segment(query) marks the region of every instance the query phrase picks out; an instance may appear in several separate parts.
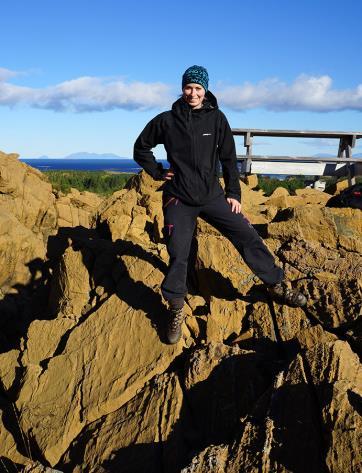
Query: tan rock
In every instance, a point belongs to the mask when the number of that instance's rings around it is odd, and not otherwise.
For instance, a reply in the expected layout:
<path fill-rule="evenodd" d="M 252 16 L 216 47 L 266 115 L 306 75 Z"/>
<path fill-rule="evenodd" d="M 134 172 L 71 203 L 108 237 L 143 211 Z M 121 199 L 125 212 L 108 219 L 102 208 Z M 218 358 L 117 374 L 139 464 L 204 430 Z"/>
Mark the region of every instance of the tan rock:
<path fill-rule="evenodd" d="M 55 314 L 60 315 L 78 320 L 81 316 L 82 310 L 90 299 L 90 276 L 89 272 L 92 262 L 92 254 L 86 249 L 82 249 L 76 252 L 72 247 L 68 247 L 62 256 L 58 266 L 55 271 L 50 294 L 49 304 L 51 312 Z"/>
<path fill-rule="evenodd" d="M 0 284 L 3 293 L 8 293 L 13 287 L 17 292 L 31 281 L 35 281 L 41 277 L 41 273 L 37 271 L 41 262 L 45 258 L 46 250 L 41 234 L 35 234 L 12 215 L 4 211 L 0 205 Z"/>
<path fill-rule="evenodd" d="M 362 296 L 362 277 L 358 279 L 346 278 L 337 282 L 333 281 L 323 281 L 315 280 L 312 285 L 307 286 L 305 282 L 301 284 L 303 292 L 309 293 L 309 300 L 308 309 L 315 318 L 326 327 L 331 327 L 336 328 L 357 321 L 360 315 Z"/>
<path fill-rule="evenodd" d="M 67 195 L 59 197 L 56 202 L 56 206 L 58 213 L 58 225 L 61 227 L 72 227 L 81 226 L 86 228 L 90 228 L 96 215 L 98 208 L 103 200 L 101 197 L 96 194 L 85 191 L 80 193 L 77 189 L 72 189 Z"/>
<path fill-rule="evenodd" d="M 147 229 L 147 225 L 149 229 L 153 228 L 152 220 L 145 213 L 144 208 L 140 207 L 135 207 L 132 220 L 127 231 L 126 238 L 135 241 L 143 241 L 147 244 L 150 240 L 150 235 Z M 138 211 L 136 210 L 143 209 L 143 212 Z"/>
<path fill-rule="evenodd" d="M 35 233 L 40 232 L 46 236 L 55 232 L 56 228 L 56 222 L 55 197 L 52 191 L 52 187 L 41 172 L 22 163 L 17 158 L 18 155 L 10 155 L 0 152 L 0 208 L 5 209 L 9 213 L 16 218 L 26 227 Z"/>
<path fill-rule="evenodd" d="M 273 314 L 269 305 L 263 302 L 255 302 L 249 315 L 250 326 L 253 330 L 254 339 L 258 340 L 262 339 L 266 340 L 270 339 L 272 342 L 276 342 L 280 340 L 287 341 L 295 338 L 300 331 L 310 326 L 310 323 L 304 312 L 301 308 L 294 308 L 273 303 Z"/>
<path fill-rule="evenodd" d="M 31 427 L 34 436 L 45 457 L 52 466 L 56 464 L 71 442 L 86 425 L 117 409 L 130 400 L 145 383 L 158 373 L 162 373 L 181 349 L 180 345 L 170 347 L 163 345 L 143 310 L 132 310 L 128 304 L 114 295 L 107 300 L 78 327 L 74 328 L 68 335 L 62 353 L 50 359 L 44 372 L 31 371 L 26 383 L 19 396 L 17 405 L 21 412 L 22 429 L 26 430 Z M 127 337 L 128 343 L 118 343 L 123 333 Z M 49 429 L 53 434 L 49 436 Z"/>
<path fill-rule="evenodd" d="M 124 239 L 131 225 L 133 217 L 133 210 L 137 204 L 137 194 L 135 189 L 132 189 L 126 193 L 121 191 L 114 194 L 101 205 L 99 209 L 99 224 L 107 226 L 112 236 L 112 240 L 115 241 L 119 239 Z"/>
<path fill-rule="evenodd" d="M 260 213 L 255 211 L 255 208 L 251 210 L 246 210 L 245 207 L 242 207 L 242 212 L 244 217 L 253 225 L 264 225 L 268 223 L 272 220 L 272 217 L 270 217 L 271 213 L 265 212 L 265 209 L 260 208 Z"/>
<path fill-rule="evenodd" d="M 315 325 L 302 330 L 297 333 L 295 338 L 298 342 L 299 345 L 302 350 L 310 349 L 319 344 L 324 343 L 328 343 L 333 342 L 337 340 L 337 336 L 336 336 L 331 333 L 324 330 L 321 325 Z"/>
<path fill-rule="evenodd" d="M 3 464 L 8 465 L 20 464 L 25 464 L 28 460 L 27 456 L 28 456 L 26 447 L 24 454 L 20 452 L 12 434 L 4 425 L 3 421 L 0 421 L 0 457 L 4 460 L 2 464 L 2 469 L 5 471 Z M 6 412 L 8 415 L 8 419 L 11 415 L 11 420 L 13 423 L 13 429 L 17 429 L 16 432 L 19 432 L 17 422 L 14 416 L 13 406 L 10 404 L 5 404 L 2 400 L 2 416 Z M 24 441 L 27 442 L 27 438 L 24 436 Z M 24 448 L 22 441 L 21 449 Z M 10 462 L 5 462 L 7 458 Z M 19 437 L 22 438 L 20 433 Z"/>
<path fill-rule="evenodd" d="M 180 434 L 180 416 L 184 414 L 183 395 L 178 378 L 175 374 L 162 374 L 153 378 L 137 395 L 117 410 L 90 424 L 73 443 L 65 458 L 65 464 L 74 465 L 74 457 L 78 458 L 78 465 L 73 469 L 74 473 L 86 470 L 91 473 L 102 471 L 120 471 L 126 464 L 129 471 L 144 471 L 150 467 L 153 471 L 176 471 L 177 466 L 182 462 L 185 451 L 184 441 Z M 161 448 L 152 448 L 152 444 L 159 444 Z"/>
<path fill-rule="evenodd" d="M 251 188 L 252 189 L 253 189 L 258 186 L 258 176 L 254 174 L 255 175 L 250 175 L 246 176 L 245 180 L 245 184 Z"/>
<path fill-rule="evenodd" d="M 340 181 L 335 184 L 335 190 L 334 194 L 336 195 L 338 194 L 349 187 L 348 179 L 345 179 Z"/>
<path fill-rule="evenodd" d="M 22 472 L 23 473 L 63 473 L 59 470 L 57 470 L 47 467 L 43 466 L 40 462 L 32 461 L 29 463 L 28 461 Z"/>
<path fill-rule="evenodd" d="M 130 184 L 130 188 L 134 189 L 144 198 L 155 192 L 162 190 L 162 186 L 164 185 L 165 181 L 156 181 L 149 175 L 145 171 L 141 171 L 139 174 L 134 176 Z M 161 192 L 158 193 L 161 194 Z"/>
<path fill-rule="evenodd" d="M 269 206 L 275 207 L 278 209 L 284 209 L 289 207 L 290 201 L 288 201 L 288 199 L 289 195 L 282 194 L 278 194 L 280 195 L 273 196 L 268 199 L 267 204 Z"/>
<path fill-rule="evenodd" d="M 309 188 L 305 188 L 303 189 L 297 189 L 296 188 L 295 193 L 297 196 L 304 197 L 306 203 L 317 204 L 325 205 L 330 198 L 330 194 L 324 192 L 317 189 Z"/>
<path fill-rule="evenodd" d="M 318 281 L 325 282 L 338 282 L 338 277 L 336 274 L 322 271 L 318 272 L 314 272 L 314 276 Z"/>
<path fill-rule="evenodd" d="M 3 415 L 0 424 L 0 455 L 32 471 L 46 472 L 41 463 L 31 461 L 25 442 L 29 434 L 45 463 L 68 471 L 113 472 L 127 465 L 127 471 L 202 473 L 321 471 L 352 473 L 361 469 L 360 447 L 362 429 L 360 411 L 362 388 L 360 359 L 362 299 L 361 250 L 362 221 L 358 210 L 324 208 L 323 193 L 300 189 L 295 196 L 273 195 L 290 208 L 272 206 L 269 199 L 242 183 L 245 213 L 254 222 L 268 224 L 268 243 L 292 284 L 308 296 L 306 309 L 288 307 L 269 300 L 264 291 L 254 287 L 256 280 L 231 243 L 201 219 L 197 227 L 198 254 L 195 265 L 197 283 L 186 299 L 183 337 L 177 345 L 164 344 L 164 324 L 167 314 L 160 287 L 169 261 L 162 235 L 161 183 L 140 172 L 125 188 L 99 203 L 91 195 L 74 190 L 57 199 L 58 223 L 94 227 L 80 236 L 70 231 L 69 247 L 44 266 L 47 236 L 57 229 L 48 217 L 56 210 L 51 196 L 46 202 L 48 183 L 18 162 L 15 156 L 0 156 L 0 206 L 1 318 L 14 332 L 9 342 L 3 334 L 0 344 L 17 348 L 0 354 L 1 404 Z M 52 312 L 31 303 L 21 293 L 40 287 L 50 299 Z M 28 312 L 5 313 L 3 309 L 10 299 Z M 31 189 L 40 185 L 42 197 L 32 202 Z M 31 210 L 22 202 L 23 191 Z M 22 339 L 13 344 L 18 332 Z"/>
<path fill-rule="evenodd" d="M 236 336 L 240 334 L 242 326 L 242 320 L 244 319 L 246 310 L 246 303 L 241 300 L 228 301 L 211 297 L 210 304 L 210 313 L 207 318 L 206 331 L 206 336 L 207 342 L 223 342 L 231 336 Z"/>
<path fill-rule="evenodd" d="M 196 455 L 188 466 L 181 470 L 181 473 L 238 473 L 238 470 L 234 469 L 230 469 L 229 464 L 230 464 L 228 456 L 228 446 L 224 445 L 211 445 Z"/>
<path fill-rule="evenodd" d="M 26 349 L 22 356 L 21 361 L 22 365 L 25 366 L 34 365 L 39 367 L 40 363 L 44 361 L 48 362 L 52 357 L 56 355 L 56 351 L 60 343 L 63 336 L 70 331 L 75 325 L 75 321 L 68 318 L 59 318 L 55 320 L 34 320 L 29 327 L 27 337 L 27 342 Z M 35 367 L 35 373 L 39 372 Z M 38 337 L 40 333 L 42 337 Z"/>
<path fill-rule="evenodd" d="M 318 205 L 321 200 L 320 198 L 316 199 L 314 195 L 312 198 L 304 196 L 292 196 L 280 195 L 280 196 L 269 199 L 267 203 L 269 205 L 274 206 L 280 209 L 299 207 L 302 207 L 310 203 L 316 203 L 313 201 L 317 200 Z"/>
<path fill-rule="evenodd" d="M 259 205 L 264 203 L 269 199 L 263 194 L 265 193 L 261 190 L 256 191 L 251 189 L 250 187 L 241 181 L 240 180 L 241 192 L 241 198 L 243 207 L 247 210 L 255 209 Z"/>
<path fill-rule="evenodd" d="M 330 208 L 331 215 L 336 225 L 339 236 L 343 236 L 353 238 L 357 240 L 361 241 L 362 229 L 362 225 L 361 210 L 357 209 L 347 208 Z"/>
<path fill-rule="evenodd" d="M 29 284 L 36 286 L 41 279 L 41 261 L 45 259 L 46 249 L 46 241 L 48 236 L 56 232 L 57 224 L 57 217 L 54 203 L 55 199 L 51 186 L 40 172 L 20 162 L 15 154 L 7 154 L 0 152 L 0 280 L 1 292 L 3 296 L 10 293 L 18 294 Z M 2 323 L 6 317 L 3 309 Z"/>
<path fill-rule="evenodd" d="M 321 243 L 325 246 L 331 248 L 336 246 L 338 232 L 332 209 L 312 206 L 297 207 L 286 211 L 280 215 L 284 217 L 284 220 L 273 222 L 268 225 L 268 233 L 270 237 L 277 238 L 282 241 L 295 238 L 295 239 L 304 240 Z"/>
<path fill-rule="evenodd" d="M 270 197 L 270 199 L 272 199 L 281 196 L 288 196 L 290 195 L 288 189 L 284 187 L 277 187 L 273 192 Z"/>
<path fill-rule="evenodd" d="M 202 233 L 196 237 L 198 243 L 197 264 L 197 275 L 200 291 L 203 297 L 208 300 L 211 295 L 224 299 L 234 298 L 238 292 L 245 294 L 255 282 L 255 276 L 244 262 L 236 249 L 225 237 Z"/>
<path fill-rule="evenodd" d="M 187 302 L 190 307 L 191 307 L 192 311 L 197 311 L 199 307 L 200 308 L 204 308 L 206 306 L 206 302 L 204 298 L 200 296 L 196 295 L 192 295 L 188 294 L 186 297 Z"/>
<path fill-rule="evenodd" d="M 265 209 L 266 210 L 262 210 L 263 213 L 265 213 L 266 218 L 268 222 L 268 223 L 273 220 L 276 215 L 278 211 L 278 207 L 271 205 L 267 205 Z M 252 223 L 254 223 L 253 221 Z"/>
<path fill-rule="evenodd" d="M 356 446 L 362 442 L 362 419 L 356 410 L 356 401 L 362 397 L 362 370 L 357 355 L 353 353 L 348 343 L 337 340 L 331 343 L 316 346 L 306 354 L 306 361 L 309 365 L 311 374 L 311 380 L 317 388 L 317 395 L 320 403 L 326 403 L 321 409 L 322 423 L 322 429 L 329 434 L 326 444 L 326 462 L 330 471 L 358 471 L 362 465 L 362 457 L 356 453 Z"/>
<path fill-rule="evenodd" d="M 359 278 L 361 273 L 361 256 L 357 254 L 348 252 L 335 248 L 327 248 L 323 246 L 318 242 L 308 241 L 292 240 L 281 249 L 279 253 L 281 258 L 285 264 L 285 267 L 289 272 L 288 278 L 294 279 L 290 276 L 290 271 L 288 268 L 288 264 L 296 271 L 296 278 L 314 277 L 314 274 L 322 272 L 335 274 L 340 279 L 350 279 Z"/>
<path fill-rule="evenodd" d="M 185 470 L 195 472 L 217 471 L 220 464 L 226 473 L 242 472 L 278 471 L 285 473 L 289 471 L 304 471 L 319 473 L 326 468 L 330 471 L 340 472 L 345 471 L 352 473 L 361 469 L 361 459 L 358 446 L 361 442 L 361 417 L 356 410 L 356 401 L 361 397 L 362 383 L 361 364 L 346 342 L 336 341 L 320 342 L 295 357 L 286 369 L 276 375 L 271 389 L 262 396 L 256 404 L 252 414 L 241 419 L 238 438 L 231 444 L 208 447 L 196 456 Z"/>
<path fill-rule="evenodd" d="M 249 310 L 248 318 L 250 326 L 253 331 L 253 335 L 256 340 L 262 339 L 275 342 L 277 338 L 273 321 L 273 318 L 268 305 L 266 302 L 256 301 Z"/>
<path fill-rule="evenodd" d="M 362 254 L 362 239 L 360 239 L 356 237 L 350 237 L 348 236 L 340 235 L 338 239 L 338 241 L 340 246 L 348 251 Z"/>
<path fill-rule="evenodd" d="M 191 338 L 192 339 L 187 341 L 187 346 L 190 346 L 194 344 L 195 340 L 198 340 L 201 336 L 201 330 L 200 326 L 204 321 L 204 317 L 197 317 L 190 315 L 185 318 L 185 327 L 188 331 Z M 185 335 L 185 330 L 183 330 L 183 334 Z M 200 325 L 200 321 L 202 321 L 201 323 Z"/>
<path fill-rule="evenodd" d="M 0 377 L 3 388 L 9 390 L 13 384 L 16 378 L 16 372 L 20 367 L 19 358 L 20 354 L 19 350 L 14 349 L 4 353 L 0 353 Z"/>
<path fill-rule="evenodd" d="M 298 189 L 295 191 L 296 195 L 294 196 L 290 196 L 287 189 L 280 187 L 275 190 L 266 203 L 269 206 L 277 207 L 278 209 L 282 209 L 298 207 L 302 207 L 308 205 L 319 205 L 324 206 L 330 198 L 330 195 L 315 189 L 311 189 L 307 188 L 303 189 Z"/>

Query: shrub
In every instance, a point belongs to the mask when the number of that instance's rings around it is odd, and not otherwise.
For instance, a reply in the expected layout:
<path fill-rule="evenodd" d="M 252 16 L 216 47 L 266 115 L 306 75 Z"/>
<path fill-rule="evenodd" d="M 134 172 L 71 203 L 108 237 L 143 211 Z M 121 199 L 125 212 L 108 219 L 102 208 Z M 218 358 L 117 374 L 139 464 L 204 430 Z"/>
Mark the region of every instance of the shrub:
<path fill-rule="evenodd" d="M 295 194 L 295 190 L 297 189 L 306 187 L 305 180 L 306 182 L 306 176 L 294 177 L 289 176 L 283 180 L 281 180 L 274 178 L 270 178 L 267 176 L 259 176 L 258 181 L 258 189 L 262 189 L 267 196 L 271 195 L 277 187 L 283 187 L 287 189 L 290 194 Z"/>
<path fill-rule="evenodd" d="M 54 188 L 65 193 L 69 192 L 71 187 L 78 189 L 80 191 L 87 191 L 99 194 L 105 196 L 111 195 L 114 192 L 123 188 L 131 176 L 133 176 L 133 173 L 112 173 L 104 171 L 84 171 L 60 170 L 58 171 L 45 171 L 44 173 Z"/>

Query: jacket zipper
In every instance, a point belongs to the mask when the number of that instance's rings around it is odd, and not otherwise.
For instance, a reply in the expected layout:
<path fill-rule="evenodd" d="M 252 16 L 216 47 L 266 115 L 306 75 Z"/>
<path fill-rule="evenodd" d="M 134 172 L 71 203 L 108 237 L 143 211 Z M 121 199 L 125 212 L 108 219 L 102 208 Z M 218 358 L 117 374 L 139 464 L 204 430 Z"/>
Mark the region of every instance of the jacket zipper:
<path fill-rule="evenodd" d="M 195 136 L 193 124 L 192 115 L 192 109 L 190 108 L 188 113 L 189 129 L 191 134 L 192 142 L 192 148 L 191 153 L 192 151 L 192 157 L 194 164 L 194 176 L 196 176 L 197 169 L 196 162 L 195 143 Z M 198 195 L 196 185 L 195 187 L 195 194 L 198 199 Z"/>

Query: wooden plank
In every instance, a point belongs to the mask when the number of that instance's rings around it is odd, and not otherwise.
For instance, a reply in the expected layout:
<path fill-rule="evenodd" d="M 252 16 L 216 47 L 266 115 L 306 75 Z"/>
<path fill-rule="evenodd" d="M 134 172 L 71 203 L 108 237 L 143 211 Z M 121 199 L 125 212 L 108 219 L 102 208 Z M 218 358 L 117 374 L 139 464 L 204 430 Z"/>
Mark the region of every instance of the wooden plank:
<path fill-rule="evenodd" d="M 238 136 L 244 136 L 248 133 L 250 133 L 250 136 L 259 136 L 282 137 L 293 137 L 298 138 L 302 137 L 307 138 L 335 138 L 348 137 L 352 136 L 356 139 L 362 138 L 362 131 L 358 132 L 333 131 L 295 130 L 281 130 L 259 129 L 232 128 L 233 135 Z"/>
<path fill-rule="evenodd" d="M 346 175 L 347 169 L 345 164 L 325 163 L 288 163 L 258 162 L 252 161 L 250 172 L 253 174 L 262 174 L 285 175 L 306 175 L 321 176 Z M 243 167 L 241 167 L 241 171 L 243 174 Z"/>
<path fill-rule="evenodd" d="M 347 164 L 347 174 L 348 182 L 349 186 L 350 186 L 356 183 L 353 167 L 349 164 Z M 346 144 L 345 151 L 345 155 L 347 159 L 348 157 L 349 162 L 351 161 L 352 149 L 352 144 L 351 146 L 352 140 L 352 139 Z"/>
<path fill-rule="evenodd" d="M 253 161 L 257 161 L 270 162 L 268 161 L 277 162 L 299 162 L 299 161 L 311 163 L 362 163 L 362 158 L 354 158 L 332 157 L 325 158 L 323 157 L 299 156 L 278 156 L 256 155 L 251 156 L 243 155 L 237 155 L 237 158 L 239 161 L 249 159 Z"/>
<path fill-rule="evenodd" d="M 344 144 L 345 142 L 343 138 L 340 138 L 338 150 L 337 155 L 341 158 L 343 156 L 344 152 Z"/>
<path fill-rule="evenodd" d="M 355 144 L 356 138 L 355 134 L 350 136 L 341 137 L 340 139 L 338 151 L 338 155 L 341 160 L 344 155 L 348 159 L 348 163 L 352 162 L 351 161 L 352 152 L 352 148 Z M 348 181 L 349 186 L 355 183 L 354 173 L 353 169 L 350 164 L 346 164 L 346 173 Z"/>

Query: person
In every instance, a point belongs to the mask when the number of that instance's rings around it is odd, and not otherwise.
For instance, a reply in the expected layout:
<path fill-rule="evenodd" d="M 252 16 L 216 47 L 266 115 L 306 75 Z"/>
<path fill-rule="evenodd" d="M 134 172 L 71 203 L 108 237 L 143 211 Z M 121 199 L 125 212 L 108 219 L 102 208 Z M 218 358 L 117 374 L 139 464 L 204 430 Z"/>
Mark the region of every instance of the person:
<path fill-rule="evenodd" d="M 283 270 L 275 264 L 274 258 L 256 231 L 241 212 L 241 194 L 234 138 L 224 113 L 219 109 L 216 97 L 208 89 L 208 72 L 204 67 L 195 65 L 188 68 L 182 76 L 182 96 L 172 104 L 172 110 L 161 113 L 152 119 L 145 127 L 138 137 L 134 145 L 134 159 L 153 179 L 164 181 L 162 197 L 164 220 L 163 232 L 170 259 L 167 273 L 161 285 L 161 291 L 164 298 L 168 303 L 167 338 L 170 344 L 177 343 L 182 336 L 183 310 L 184 300 L 187 293 L 187 268 L 191 243 L 197 219 L 199 216 L 212 225 L 231 241 L 253 272 L 266 284 L 271 295 L 292 306 L 303 306 L 307 302 L 305 296 L 297 291 L 289 288 L 285 282 Z M 152 148 L 159 144 L 163 144 L 166 150 L 170 169 L 164 169 L 162 164 L 156 161 Z M 219 181 L 217 169 L 220 161 L 225 185 L 225 192 Z"/>

